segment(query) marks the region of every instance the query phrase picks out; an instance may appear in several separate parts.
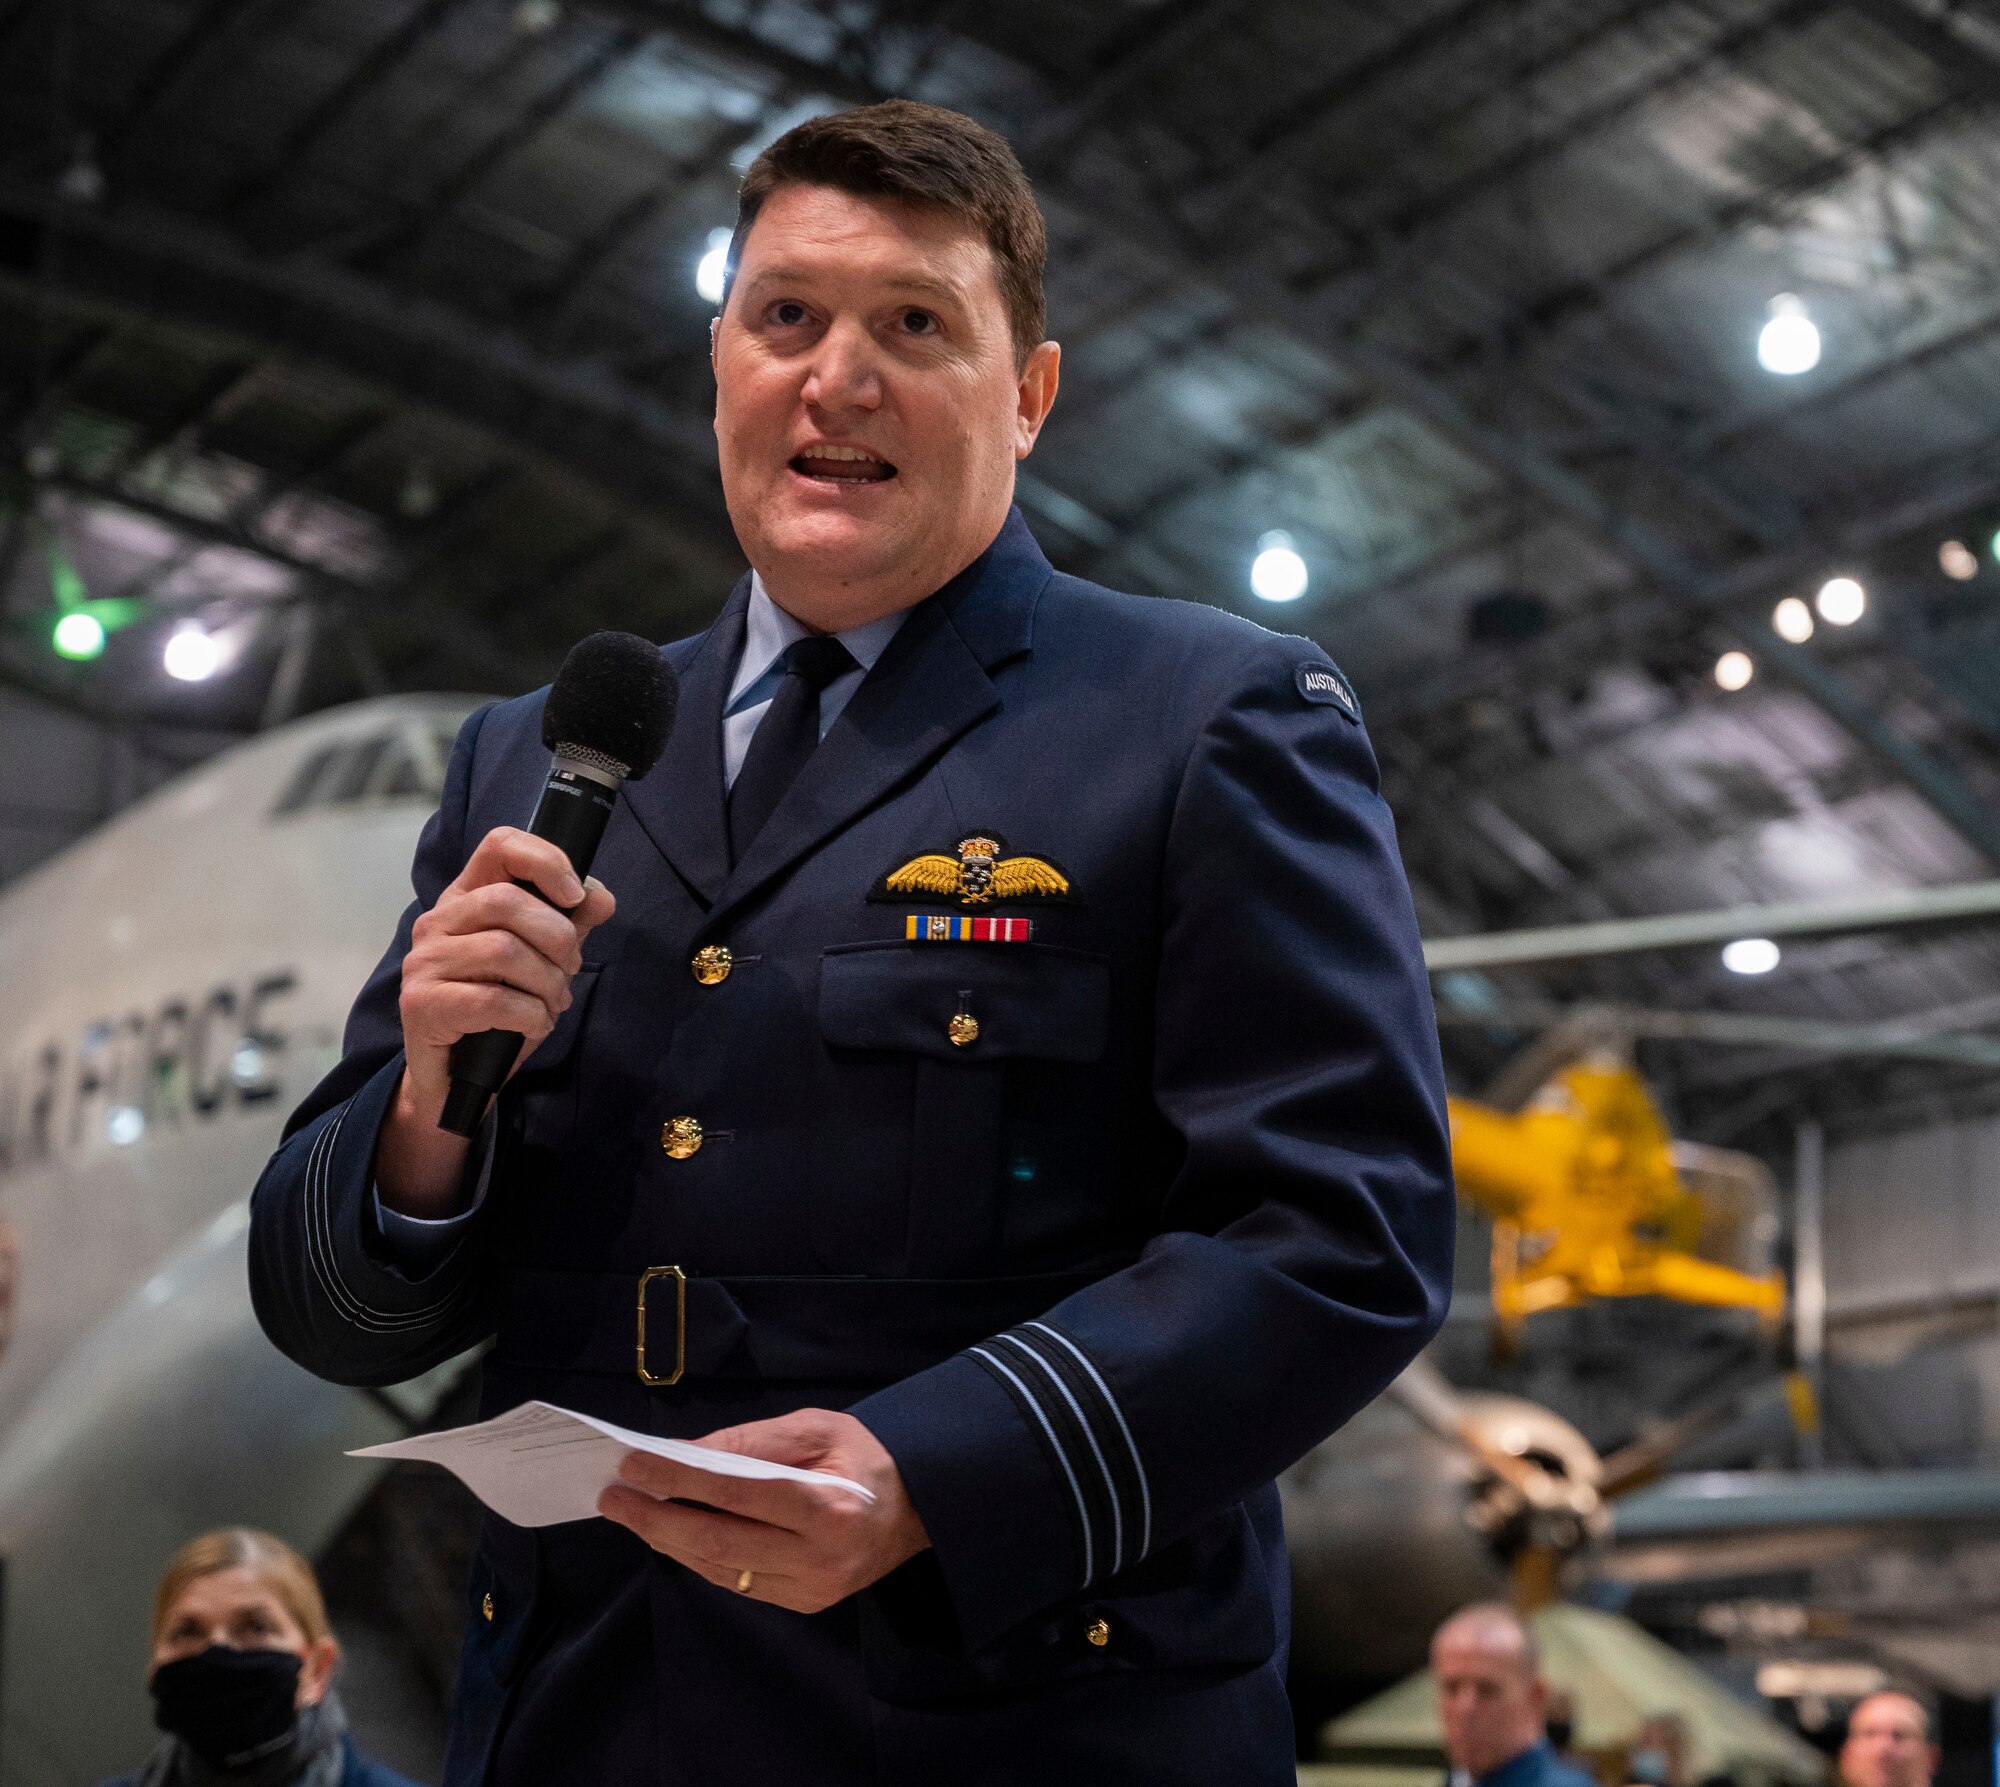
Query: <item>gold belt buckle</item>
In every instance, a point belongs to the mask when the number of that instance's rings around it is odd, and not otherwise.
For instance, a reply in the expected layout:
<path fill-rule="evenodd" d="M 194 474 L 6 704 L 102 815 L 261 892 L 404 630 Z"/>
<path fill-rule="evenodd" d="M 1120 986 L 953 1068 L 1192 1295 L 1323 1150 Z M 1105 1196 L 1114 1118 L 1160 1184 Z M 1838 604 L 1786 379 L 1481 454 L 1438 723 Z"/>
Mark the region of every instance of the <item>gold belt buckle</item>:
<path fill-rule="evenodd" d="M 685 1373 L 687 1284 L 685 1275 L 677 1265 L 648 1268 L 639 1277 L 637 1295 L 637 1374 L 641 1382 L 650 1387 L 663 1387 L 677 1384 Z M 647 1297 L 649 1285 L 657 1279 L 670 1279 L 675 1283 L 676 1305 L 675 1328 L 675 1363 L 670 1375 L 658 1375 L 649 1368 L 647 1337 Z"/>

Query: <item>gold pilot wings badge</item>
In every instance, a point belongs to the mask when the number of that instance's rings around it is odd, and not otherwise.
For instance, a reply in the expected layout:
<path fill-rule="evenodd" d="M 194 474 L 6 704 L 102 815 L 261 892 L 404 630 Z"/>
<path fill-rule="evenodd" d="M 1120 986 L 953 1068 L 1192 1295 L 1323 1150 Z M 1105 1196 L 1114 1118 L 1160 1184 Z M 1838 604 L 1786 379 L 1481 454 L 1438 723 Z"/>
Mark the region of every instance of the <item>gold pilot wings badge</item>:
<path fill-rule="evenodd" d="M 1070 879 L 1053 863 L 1035 855 L 1004 855 L 1004 841 L 995 833 L 977 833 L 959 840 L 955 854 L 931 853 L 920 855 L 885 874 L 868 896 L 875 900 L 926 900 L 969 908 L 1025 900 L 1065 902 L 1070 894 Z"/>

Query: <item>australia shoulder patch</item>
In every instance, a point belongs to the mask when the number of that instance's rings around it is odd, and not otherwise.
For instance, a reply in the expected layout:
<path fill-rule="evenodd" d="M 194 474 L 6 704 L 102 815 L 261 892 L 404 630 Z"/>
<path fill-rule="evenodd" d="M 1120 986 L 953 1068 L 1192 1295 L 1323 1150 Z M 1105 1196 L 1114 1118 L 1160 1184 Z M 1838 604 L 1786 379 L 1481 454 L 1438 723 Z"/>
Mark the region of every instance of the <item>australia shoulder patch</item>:
<path fill-rule="evenodd" d="M 1321 659 L 1303 662 L 1297 667 L 1294 680 L 1300 694 L 1309 703 L 1336 707 L 1351 723 L 1360 724 L 1361 716 L 1358 700 L 1351 685 L 1343 674 L 1328 661 Z"/>

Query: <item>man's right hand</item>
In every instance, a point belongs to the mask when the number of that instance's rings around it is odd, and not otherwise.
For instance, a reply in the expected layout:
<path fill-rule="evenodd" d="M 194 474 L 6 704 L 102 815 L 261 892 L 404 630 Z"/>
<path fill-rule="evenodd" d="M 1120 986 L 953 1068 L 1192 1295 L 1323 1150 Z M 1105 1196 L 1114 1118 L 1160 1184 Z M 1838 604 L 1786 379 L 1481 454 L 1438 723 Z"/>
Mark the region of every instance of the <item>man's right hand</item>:
<path fill-rule="evenodd" d="M 571 1002 L 570 982 L 580 967 L 582 940 L 616 910 L 612 894 L 598 882 L 580 883 L 559 847 L 516 827 L 489 831 L 458 876 L 414 923 L 411 946 L 403 961 L 400 1006 L 406 1061 L 403 1083 L 378 1141 L 377 1182 L 385 1203 L 412 1216 L 439 1217 L 452 1214 L 458 1202 L 467 1142 L 436 1127 L 450 1080 L 450 1048 L 463 1035 L 504 1028 L 525 1038 L 514 1068 L 530 1057 Z M 530 882 L 544 898 L 515 883 Z"/>

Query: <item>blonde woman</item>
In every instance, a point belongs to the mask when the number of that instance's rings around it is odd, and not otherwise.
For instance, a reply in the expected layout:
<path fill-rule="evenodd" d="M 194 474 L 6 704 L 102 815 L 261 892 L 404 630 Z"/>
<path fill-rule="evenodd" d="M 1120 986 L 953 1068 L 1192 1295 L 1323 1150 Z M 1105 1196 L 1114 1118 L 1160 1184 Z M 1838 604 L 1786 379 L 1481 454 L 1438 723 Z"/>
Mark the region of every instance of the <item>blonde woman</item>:
<path fill-rule="evenodd" d="M 357 1752 L 346 1733 L 344 1714 L 332 1684 L 341 1651 L 329 1628 L 321 1591 L 308 1562 L 276 1537 L 244 1527 L 206 1533 L 182 1546 L 169 1562 L 155 1595 L 148 1679 L 164 1741 L 140 1769 L 104 1787 L 412 1787 L 411 1782 Z"/>

